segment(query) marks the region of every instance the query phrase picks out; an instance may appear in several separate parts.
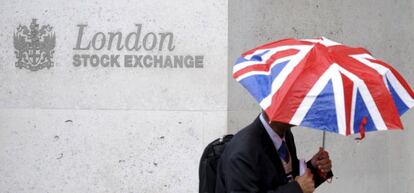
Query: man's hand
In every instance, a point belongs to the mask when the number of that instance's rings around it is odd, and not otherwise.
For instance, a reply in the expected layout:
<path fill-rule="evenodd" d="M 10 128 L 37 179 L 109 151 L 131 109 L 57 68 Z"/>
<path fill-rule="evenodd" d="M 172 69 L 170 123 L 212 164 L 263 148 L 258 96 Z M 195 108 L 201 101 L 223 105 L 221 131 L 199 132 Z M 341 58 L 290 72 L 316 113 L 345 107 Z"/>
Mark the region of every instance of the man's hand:
<path fill-rule="evenodd" d="M 306 169 L 305 174 L 302 176 L 297 176 L 295 179 L 295 180 L 300 186 L 303 192 L 304 193 L 310 193 L 314 192 L 315 188 L 314 182 L 313 179 L 313 175 L 309 169 Z"/>
<path fill-rule="evenodd" d="M 332 165 L 331 161 L 329 157 L 329 153 L 322 148 L 320 148 L 318 153 L 317 153 L 312 157 L 311 162 L 312 166 L 318 169 L 322 172 L 325 173 L 329 173 L 327 172 L 331 171 Z"/>

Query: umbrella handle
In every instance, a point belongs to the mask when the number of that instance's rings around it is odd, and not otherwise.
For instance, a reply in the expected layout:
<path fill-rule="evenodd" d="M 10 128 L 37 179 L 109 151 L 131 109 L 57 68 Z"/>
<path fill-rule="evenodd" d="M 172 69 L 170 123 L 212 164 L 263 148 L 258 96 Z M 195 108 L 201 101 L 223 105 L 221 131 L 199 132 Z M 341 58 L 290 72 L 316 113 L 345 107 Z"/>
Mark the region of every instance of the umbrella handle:
<path fill-rule="evenodd" d="M 323 137 L 322 142 L 322 148 L 325 149 L 325 145 L 326 135 L 326 131 L 323 131 L 323 134 L 322 139 Z"/>
<path fill-rule="evenodd" d="M 326 180 L 327 180 L 328 183 L 331 183 L 332 181 L 332 177 L 328 178 L 326 173 L 324 173 L 320 170 L 318 168 L 318 172 L 319 176 Z M 323 131 L 322 140 L 322 148 L 325 149 L 326 133 L 326 131 Z"/>

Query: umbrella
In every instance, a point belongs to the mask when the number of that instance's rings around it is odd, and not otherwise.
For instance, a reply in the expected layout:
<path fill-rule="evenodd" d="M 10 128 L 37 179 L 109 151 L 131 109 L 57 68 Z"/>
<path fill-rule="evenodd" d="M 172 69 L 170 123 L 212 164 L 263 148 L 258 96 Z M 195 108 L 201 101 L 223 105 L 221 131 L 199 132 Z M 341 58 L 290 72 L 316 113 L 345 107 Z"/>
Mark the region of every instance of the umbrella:
<path fill-rule="evenodd" d="M 402 76 L 388 64 L 373 57 L 366 49 L 347 46 L 322 37 L 314 39 L 286 39 L 266 44 L 248 51 L 241 55 L 233 66 L 233 77 L 247 89 L 260 105 L 271 121 L 283 122 L 340 134 L 345 136 L 360 133 L 362 139 L 366 132 L 386 130 L 404 129 L 399 117 L 414 105 L 414 93 Z"/>

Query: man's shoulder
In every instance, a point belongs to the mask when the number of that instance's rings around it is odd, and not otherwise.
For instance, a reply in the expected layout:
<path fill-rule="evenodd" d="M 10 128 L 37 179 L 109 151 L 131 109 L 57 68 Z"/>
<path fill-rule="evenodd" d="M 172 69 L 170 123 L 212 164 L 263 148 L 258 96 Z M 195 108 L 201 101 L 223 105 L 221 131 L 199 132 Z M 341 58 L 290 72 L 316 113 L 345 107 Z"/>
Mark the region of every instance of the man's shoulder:
<path fill-rule="evenodd" d="M 236 133 L 232 139 L 226 147 L 226 154 L 227 154 L 231 157 L 239 155 L 249 155 L 261 149 L 263 133 L 264 129 L 258 125 L 257 120 L 254 122 L 240 130 L 240 131 Z"/>

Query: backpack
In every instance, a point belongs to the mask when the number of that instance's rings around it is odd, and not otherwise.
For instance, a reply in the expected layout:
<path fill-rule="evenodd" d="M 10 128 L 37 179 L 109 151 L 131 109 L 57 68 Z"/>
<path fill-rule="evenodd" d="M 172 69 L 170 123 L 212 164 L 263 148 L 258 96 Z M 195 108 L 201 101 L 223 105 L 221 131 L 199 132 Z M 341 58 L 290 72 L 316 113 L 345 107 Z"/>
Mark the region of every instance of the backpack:
<path fill-rule="evenodd" d="M 217 165 L 219 160 L 224 150 L 226 145 L 233 138 L 233 134 L 224 135 L 224 136 L 213 141 L 206 146 L 200 160 L 199 171 L 199 193 L 214 193 L 216 185 Z"/>

